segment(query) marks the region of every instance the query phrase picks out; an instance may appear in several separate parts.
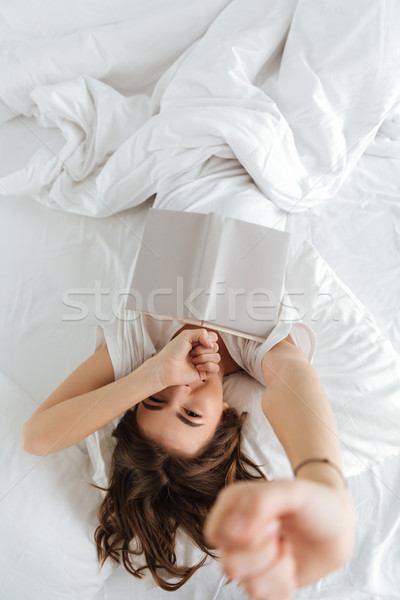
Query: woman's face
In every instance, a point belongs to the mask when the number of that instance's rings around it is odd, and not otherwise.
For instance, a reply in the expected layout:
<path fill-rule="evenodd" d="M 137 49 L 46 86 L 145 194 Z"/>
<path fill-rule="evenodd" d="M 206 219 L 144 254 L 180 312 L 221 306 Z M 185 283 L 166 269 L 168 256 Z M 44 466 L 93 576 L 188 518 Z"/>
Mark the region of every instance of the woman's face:
<path fill-rule="evenodd" d="M 223 401 L 222 381 L 223 375 L 216 373 L 209 376 L 207 380 L 198 382 L 188 385 L 179 385 L 166 388 L 139 403 L 137 409 L 136 417 L 139 428 L 147 439 L 151 439 L 170 451 L 174 451 L 186 456 L 194 456 L 207 441 L 211 439 L 221 419 L 223 411 L 229 406 Z"/>

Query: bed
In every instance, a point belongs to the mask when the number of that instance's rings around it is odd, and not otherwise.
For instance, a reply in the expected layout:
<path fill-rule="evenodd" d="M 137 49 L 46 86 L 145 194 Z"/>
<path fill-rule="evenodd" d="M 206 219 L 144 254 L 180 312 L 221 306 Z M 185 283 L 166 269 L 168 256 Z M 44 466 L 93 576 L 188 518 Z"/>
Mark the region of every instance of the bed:
<path fill-rule="evenodd" d="M 118 2 L 110 9 L 106 3 L 53 2 L 51 12 L 44 0 L 29 4 L 21 0 L 1 7 L 0 167 L 1 311 L 0 385 L 2 409 L 0 599 L 112 600 L 127 597 L 148 599 L 169 597 L 147 577 L 139 581 L 113 563 L 98 569 L 93 541 L 99 492 L 87 484 L 104 481 L 104 456 L 112 423 L 98 434 L 104 453 L 95 457 L 86 441 L 58 454 L 41 458 L 23 453 L 18 436 L 23 422 L 65 377 L 94 350 L 96 325 L 113 318 L 134 264 L 149 206 L 206 212 L 210 210 L 292 232 L 292 241 L 285 285 L 301 316 L 318 334 L 314 365 L 335 411 L 349 489 L 355 503 L 358 523 L 354 556 L 344 568 L 312 586 L 297 591 L 294 600 L 398 600 L 400 596 L 400 544 L 400 436 L 400 87 L 397 75 L 400 64 L 400 44 L 396 41 L 400 12 L 396 2 L 289 2 L 285 3 L 216 0 L 203 2 Z M 269 478 L 292 476 L 285 454 L 259 410 L 260 385 L 244 374 L 236 374 L 225 386 L 232 403 L 253 413 L 246 434 L 247 451 L 264 465 Z M 245 600 L 244 592 L 233 582 L 227 586 L 217 561 L 211 561 L 175 594 L 177 598 Z M 178 548 L 181 560 L 198 560 L 198 552 L 182 537 Z"/>

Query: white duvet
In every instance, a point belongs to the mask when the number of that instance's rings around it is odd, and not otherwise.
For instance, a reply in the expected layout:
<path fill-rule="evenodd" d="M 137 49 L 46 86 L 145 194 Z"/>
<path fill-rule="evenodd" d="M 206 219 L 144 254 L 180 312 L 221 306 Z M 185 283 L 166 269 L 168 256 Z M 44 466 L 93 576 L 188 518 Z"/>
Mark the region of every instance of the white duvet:
<path fill-rule="evenodd" d="M 4 43 L 0 52 L 1 90 L 4 119 L 17 115 L 34 115 L 41 125 L 61 128 L 65 141 L 63 146 L 47 144 L 24 169 L 0 181 L 0 194 L 29 194 L 49 206 L 87 215 L 104 216 L 137 205 L 182 174 L 202 164 L 211 156 L 238 160 L 266 198 L 283 210 L 301 211 L 334 196 L 387 117 L 392 115 L 400 100 L 400 54 L 398 40 L 400 5 L 396 0 L 335 0 L 284 0 L 239 0 L 198 3 L 122 2 L 85 13 L 79 31 L 70 31 L 74 7 L 69 2 L 66 23 L 50 15 L 45 2 L 38 2 L 44 22 L 35 21 L 37 31 L 31 29 L 32 11 L 18 11 L 22 1 L 2 6 Z M 59 1 L 52 6 L 65 14 L 66 9 Z M 106 25 L 112 10 L 114 27 Z M 177 29 L 185 34 L 172 35 Z"/>

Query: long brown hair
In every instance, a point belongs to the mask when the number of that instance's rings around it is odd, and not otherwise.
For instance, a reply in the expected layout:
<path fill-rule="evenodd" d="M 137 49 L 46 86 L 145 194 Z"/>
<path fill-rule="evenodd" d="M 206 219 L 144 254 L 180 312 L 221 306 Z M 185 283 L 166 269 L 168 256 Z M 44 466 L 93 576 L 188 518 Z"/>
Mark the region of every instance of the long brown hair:
<path fill-rule="evenodd" d="M 108 489 L 90 485 L 107 492 L 99 508 L 99 524 L 94 534 L 98 559 L 102 567 L 108 557 L 120 564 L 120 551 L 126 571 L 141 579 L 143 570 L 148 568 L 157 584 L 164 590 L 174 591 L 181 587 L 204 563 L 208 556 L 218 558 L 206 544 L 203 533 L 205 520 L 220 490 L 235 481 L 266 478 L 259 467 L 241 451 L 241 431 L 248 414 L 244 411 L 240 416 L 234 408 L 226 409 L 213 436 L 194 457 L 184 457 L 170 452 L 156 443 L 144 437 L 137 425 L 136 406 L 127 411 L 111 435 L 118 440 L 112 457 Z M 175 542 L 176 533 L 179 525 L 205 555 L 201 562 L 193 566 L 180 566 L 176 565 Z M 129 556 L 144 554 L 147 564 L 136 569 Z M 177 583 L 170 583 L 158 573 L 159 568 L 173 576 L 181 579 Z M 129 547 L 132 540 L 136 540 L 136 548 Z"/>

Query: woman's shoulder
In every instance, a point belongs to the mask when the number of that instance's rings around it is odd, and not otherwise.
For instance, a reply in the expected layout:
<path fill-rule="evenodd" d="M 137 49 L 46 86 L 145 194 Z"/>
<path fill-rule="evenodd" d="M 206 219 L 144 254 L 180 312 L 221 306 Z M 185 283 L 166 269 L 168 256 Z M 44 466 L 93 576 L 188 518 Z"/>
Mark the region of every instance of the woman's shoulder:
<path fill-rule="evenodd" d="M 151 341 L 156 351 L 159 352 L 179 331 L 183 325 L 181 322 L 175 319 L 167 319 L 164 317 L 157 315 L 153 315 L 145 313 L 141 313 L 141 325 L 143 330 L 143 334 L 147 336 Z"/>
<path fill-rule="evenodd" d="M 258 342 L 251 339 L 224 333 L 223 337 L 229 352 L 235 361 L 240 366 L 255 379 L 265 386 L 265 380 L 262 366 L 265 355 L 279 356 L 283 353 L 301 353 L 311 363 L 315 352 L 316 344 L 316 336 L 312 329 L 308 326 L 300 322 L 294 323 L 289 323 L 283 322 L 278 324 L 268 336 L 264 342 Z"/>

